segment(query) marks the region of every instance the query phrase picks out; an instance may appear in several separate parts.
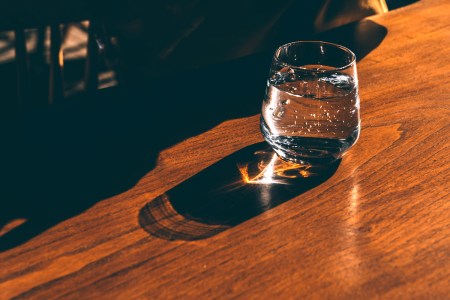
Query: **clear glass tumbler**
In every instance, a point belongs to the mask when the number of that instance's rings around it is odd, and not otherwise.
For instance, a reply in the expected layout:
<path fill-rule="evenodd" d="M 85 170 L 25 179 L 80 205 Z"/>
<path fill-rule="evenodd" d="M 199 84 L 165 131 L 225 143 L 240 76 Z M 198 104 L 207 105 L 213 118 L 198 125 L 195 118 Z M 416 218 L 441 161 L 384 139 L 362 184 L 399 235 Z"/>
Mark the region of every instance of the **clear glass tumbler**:
<path fill-rule="evenodd" d="M 281 158 L 292 162 L 313 165 L 328 165 L 341 157 L 357 141 L 360 131 L 360 102 L 358 92 L 358 84 L 355 55 L 352 51 L 340 45 L 318 41 L 298 41 L 281 46 L 275 52 L 271 67 L 265 95 L 263 102 L 260 124 L 263 136 Z"/>

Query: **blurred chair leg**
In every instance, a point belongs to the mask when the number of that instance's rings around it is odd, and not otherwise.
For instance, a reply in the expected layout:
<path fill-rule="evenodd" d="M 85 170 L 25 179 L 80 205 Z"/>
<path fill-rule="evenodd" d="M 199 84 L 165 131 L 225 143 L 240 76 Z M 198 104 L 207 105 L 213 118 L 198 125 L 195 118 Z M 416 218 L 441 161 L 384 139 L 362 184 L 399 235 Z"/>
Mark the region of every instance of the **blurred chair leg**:
<path fill-rule="evenodd" d="M 85 70 L 85 92 L 91 92 L 95 91 L 98 87 L 98 74 L 99 54 L 99 50 L 96 39 L 96 35 L 98 28 L 98 21 L 91 20 L 89 24 L 88 38 L 87 47 L 87 54 Z"/>
<path fill-rule="evenodd" d="M 61 31 L 59 25 L 51 25 L 50 29 L 51 33 L 50 46 L 50 73 L 49 96 L 49 104 L 54 103 L 63 100 L 64 96 L 63 85 L 63 67 L 64 63 L 63 58 L 63 54 L 61 44 Z"/>
<path fill-rule="evenodd" d="M 37 39 L 36 52 L 35 50 L 36 56 L 36 62 L 39 66 L 40 67 L 44 66 L 46 62 L 45 59 L 45 51 L 46 31 L 47 27 L 45 26 L 39 26 L 37 30 Z"/>
<path fill-rule="evenodd" d="M 27 50 L 26 47 L 25 29 L 15 29 L 15 49 L 16 63 L 17 85 L 17 103 L 16 107 L 17 111 L 21 111 L 27 108 L 29 104 L 29 90 L 30 86 L 29 77 L 29 63 Z"/>

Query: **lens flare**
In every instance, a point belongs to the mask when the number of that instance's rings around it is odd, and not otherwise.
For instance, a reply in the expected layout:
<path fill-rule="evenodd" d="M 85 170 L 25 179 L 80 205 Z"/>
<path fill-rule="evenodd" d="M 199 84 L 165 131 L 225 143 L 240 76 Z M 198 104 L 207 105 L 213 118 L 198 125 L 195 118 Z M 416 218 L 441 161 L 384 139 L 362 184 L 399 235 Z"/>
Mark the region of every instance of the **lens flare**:
<path fill-rule="evenodd" d="M 250 164 L 237 165 L 243 182 L 247 184 L 290 184 L 289 179 L 304 178 L 311 176 L 312 174 L 309 170 L 311 166 L 288 162 L 281 159 L 275 154 L 261 151 L 255 153 L 254 155 L 266 157 L 266 159 L 261 159 L 257 164 L 256 168 L 251 168 Z"/>

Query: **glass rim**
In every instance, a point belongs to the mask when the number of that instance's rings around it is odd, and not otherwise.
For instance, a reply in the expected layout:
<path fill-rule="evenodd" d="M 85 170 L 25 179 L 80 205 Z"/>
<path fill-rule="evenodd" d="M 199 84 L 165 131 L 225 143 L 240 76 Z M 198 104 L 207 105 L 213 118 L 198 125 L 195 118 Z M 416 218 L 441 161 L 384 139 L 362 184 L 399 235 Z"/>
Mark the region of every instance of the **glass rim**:
<path fill-rule="evenodd" d="M 353 51 L 346 47 L 335 43 L 316 40 L 300 40 L 284 44 L 278 47 L 275 52 L 273 59 L 279 63 L 286 67 L 308 71 L 315 72 L 329 72 L 347 69 L 356 63 L 356 56 Z M 317 44 L 328 45 L 339 49 L 349 54 L 351 58 L 351 61 L 345 65 L 340 67 L 332 67 L 332 69 L 326 70 L 314 70 L 310 69 L 300 66 L 295 66 L 285 62 L 279 60 L 278 55 L 281 50 L 295 44 Z"/>

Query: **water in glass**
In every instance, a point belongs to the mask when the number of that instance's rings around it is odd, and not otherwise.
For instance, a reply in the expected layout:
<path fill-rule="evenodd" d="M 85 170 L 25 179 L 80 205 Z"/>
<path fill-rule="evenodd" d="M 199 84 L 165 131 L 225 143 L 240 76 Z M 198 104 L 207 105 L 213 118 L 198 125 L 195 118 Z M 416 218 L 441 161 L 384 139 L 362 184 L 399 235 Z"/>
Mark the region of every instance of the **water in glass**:
<path fill-rule="evenodd" d="M 341 157 L 358 139 L 360 128 L 358 86 L 354 79 L 343 72 L 335 71 L 322 65 L 309 65 L 299 69 L 287 67 L 281 69 L 270 77 L 267 84 L 266 94 L 263 103 L 261 118 L 261 130 L 265 139 L 281 157 L 290 161 L 313 164 L 328 164 Z"/>

